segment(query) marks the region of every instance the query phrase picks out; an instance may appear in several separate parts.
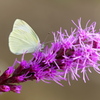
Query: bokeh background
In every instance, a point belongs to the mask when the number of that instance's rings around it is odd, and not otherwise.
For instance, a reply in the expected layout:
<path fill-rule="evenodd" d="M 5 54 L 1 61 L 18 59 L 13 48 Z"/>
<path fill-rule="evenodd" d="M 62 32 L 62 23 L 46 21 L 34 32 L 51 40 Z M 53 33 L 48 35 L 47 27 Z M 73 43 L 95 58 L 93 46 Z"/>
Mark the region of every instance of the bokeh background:
<path fill-rule="evenodd" d="M 74 26 L 70 20 L 74 20 L 77 24 L 77 19 L 82 18 L 82 25 L 84 26 L 86 22 L 87 22 L 90 18 L 91 22 L 96 21 L 97 23 L 97 31 L 100 27 L 100 0 L 0 0 L 0 70 L 4 71 L 7 67 L 12 65 L 16 57 L 20 60 L 21 56 L 17 56 L 13 54 L 9 51 L 8 44 L 8 38 L 10 31 L 11 33 L 12 27 L 14 22 L 17 18 L 25 20 L 36 32 L 40 38 L 41 42 L 45 41 L 44 40 L 48 42 L 49 41 L 53 40 L 53 37 L 51 33 L 57 31 L 61 27 L 63 27 L 63 29 L 67 29 L 70 32 L 71 27 L 75 27 Z M 22 82 L 23 88 L 20 94 L 12 93 L 13 92 L 4 93 L 0 95 L 0 100 L 50 100 L 100 100 L 100 75 L 93 71 L 93 73 L 89 74 L 90 80 L 85 83 L 80 78 L 79 81 L 71 81 L 71 86 L 68 85 L 68 83 L 63 81 L 62 83 L 65 87 L 62 87 L 57 84 L 53 82 L 51 84 L 47 84 L 42 82 L 37 83 L 34 81 L 23 83 Z M 27 54 L 25 57 L 27 60 L 31 58 L 31 54 Z M 48 33 L 50 33 L 49 36 L 48 35 Z M 48 36 L 47 39 L 46 38 L 47 35 Z"/>

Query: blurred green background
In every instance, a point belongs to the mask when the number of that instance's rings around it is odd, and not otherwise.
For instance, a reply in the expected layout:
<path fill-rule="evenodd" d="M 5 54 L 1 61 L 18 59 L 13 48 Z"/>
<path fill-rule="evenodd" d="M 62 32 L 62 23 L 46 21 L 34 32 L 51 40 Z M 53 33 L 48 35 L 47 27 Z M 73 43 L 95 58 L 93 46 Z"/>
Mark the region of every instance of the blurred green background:
<path fill-rule="evenodd" d="M 47 42 L 53 40 L 52 32 L 55 31 L 59 30 L 60 27 L 63 27 L 63 29 L 68 29 L 69 33 L 72 26 L 73 28 L 74 26 L 71 21 L 72 19 L 76 22 L 81 16 L 83 27 L 90 18 L 91 22 L 96 21 L 97 23 L 97 29 L 99 29 L 100 27 L 100 0 L 0 0 L 0 70 L 4 71 L 7 67 L 12 65 L 15 59 L 16 58 L 20 59 L 21 57 L 22 56 L 17 56 L 13 54 L 9 51 L 8 44 L 8 38 L 10 31 L 11 33 L 12 27 L 14 22 L 16 18 L 22 19 L 28 23 L 36 32 L 40 38 L 42 43 L 45 39 L 46 39 Z M 84 83 L 80 78 L 79 81 L 71 81 L 71 86 L 68 85 L 68 83 L 63 81 L 62 83 L 65 87 L 62 87 L 57 84 L 53 82 L 51 84 L 47 84 L 42 82 L 37 83 L 34 81 L 23 83 L 22 82 L 23 88 L 21 94 L 11 93 L 13 92 L 4 93 L 0 95 L 0 100 L 50 100 L 100 100 L 100 75 L 93 71 L 92 75 L 89 72 L 90 81 L 87 81 L 87 83 Z M 25 57 L 27 60 L 31 58 L 31 54 L 27 54 Z M 48 34 L 49 33 L 50 33 L 47 39 L 46 38 Z"/>

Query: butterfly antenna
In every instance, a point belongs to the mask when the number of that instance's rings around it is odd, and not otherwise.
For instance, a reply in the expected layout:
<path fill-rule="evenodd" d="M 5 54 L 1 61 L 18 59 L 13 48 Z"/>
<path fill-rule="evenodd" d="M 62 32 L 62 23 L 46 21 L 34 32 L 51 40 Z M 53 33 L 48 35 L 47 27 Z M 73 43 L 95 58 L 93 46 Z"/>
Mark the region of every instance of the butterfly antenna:
<path fill-rule="evenodd" d="M 49 32 L 46 36 L 45 40 L 44 41 L 45 45 L 46 44 L 50 43 L 54 40 L 46 42 L 46 40 L 47 40 L 49 35 L 51 34 Z"/>
<path fill-rule="evenodd" d="M 46 36 L 46 39 L 45 37 L 44 41 L 45 43 L 47 39 L 50 34 L 49 32 Z"/>

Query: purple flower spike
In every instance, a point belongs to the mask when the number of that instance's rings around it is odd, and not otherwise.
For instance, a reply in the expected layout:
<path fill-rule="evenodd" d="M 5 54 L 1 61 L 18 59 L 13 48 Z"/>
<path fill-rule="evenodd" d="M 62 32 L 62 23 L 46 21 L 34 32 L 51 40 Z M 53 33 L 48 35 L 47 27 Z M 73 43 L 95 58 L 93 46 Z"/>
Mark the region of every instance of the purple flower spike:
<path fill-rule="evenodd" d="M 31 80 L 36 80 L 37 82 L 42 81 L 46 83 L 50 83 L 50 81 L 54 81 L 58 84 L 62 86 L 64 86 L 61 84 L 61 80 L 68 81 L 68 82 L 70 86 L 70 80 L 74 80 L 78 81 L 79 78 L 81 78 L 79 72 L 83 74 L 82 78 L 83 80 L 86 84 L 86 80 L 89 80 L 87 73 L 88 72 L 92 73 L 91 72 L 90 68 L 93 68 L 96 72 L 100 74 L 100 67 L 99 69 L 100 64 L 98 63 L 100 60 L 100 32 L 97 32 L 95 28 L 96 26 L 96 22 L 94 22 L 89 26 L 88 27 L 89 20 L 86 24 L 85 28 L 83 29 L 81 25 L 81 19 L 78 20 L 78 25 L 72 21 L 73 23 L 76 27 L 73 31 L 72 29 L 70 35 L 68 34 L 67 30 L 62 31 L 62 28 L 60 28 L 60 31 L 54 32 L 53 33 L 54 38 L 54 42 L 51 43 L 51 47 L 45 46 L 43 50 L 42 45 L 37 51 L 32 54 L 33 56 L 31 60 L 29 61 L 24 60 L 24 56 L 22 56 L 22 60 L 20 61 L 15 61 L 18 66 L 15 70 L 14 67 L 16 65 L 12 65 L 14 66 L 8 68 L 0 77 L 0 92 L 5 92 L 12 91 L 18 93 L 20 93 L 21 88 L 22 87 L 16 84 L 19 83 Z"/>

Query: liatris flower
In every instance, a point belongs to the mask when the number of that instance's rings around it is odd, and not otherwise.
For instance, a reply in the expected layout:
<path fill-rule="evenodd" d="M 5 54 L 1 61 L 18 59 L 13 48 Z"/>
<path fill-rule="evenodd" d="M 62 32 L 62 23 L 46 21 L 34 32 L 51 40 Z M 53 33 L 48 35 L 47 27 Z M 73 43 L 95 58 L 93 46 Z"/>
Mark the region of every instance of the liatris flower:
<path fill-rule="evenodd" d="M 59 82 L 62 80 L 68 81 L 69 85 L 70 83 L 70 78 L 73 80 L 79 80 L 77 79 L 81 77 L 80 76 L 79 72 L 83 74 L 83 81 L 86 82 L 86 80 L 89 80 L 87 73 L 88 70 L 91 74 L 91 72 L 90 68 L 92 67 L 96 72 L 100 74 L 99 63 L 98 63 L 100 60 L 100 32 L 96 32 L 95 28 L 96 24 L 96 22 L 94 22 L 89 26 L 88 27 L 89 20 L 87 23 L 85 29 L 82 29 L 81 24 L 81 19 L 78 20 L 78 25 L 77 25 L 72 21 L 75 25 L 77 27 L 73 30 L 72 30 L 70 36 L 67 32 L 67 30 L 62 31 L 62 28 L 60 28 L 60 31 L 54 32 L 53 31 L 54 38 L 54 42 L 51 43 L 51 47 L 45 46 L 43 50 L 41 51 L 39 51 L 41 48 L 37 51 L 32 54 L 33 56 L 33 58 L 29 61 L 24 60 L 24 58 L 23 56 L 21 61 L 18 61 L 16 60 L 14 65 L 8 68 L 0 77 L 0 91 L 3 92 L 14 91 L 12 92 L 20 93 L 21 87 L 21 86 L 15 84 L 18 83 L 19 83 L 31 80 L 36 80 L 37 82 L 42 81 L 48 83 L 50 83 L 50 80 L 54 81 L 60 85 L 63 85 Z M 15 70 L 14 66 L 17 64 L 19 64 L 19 65 Z"/>

